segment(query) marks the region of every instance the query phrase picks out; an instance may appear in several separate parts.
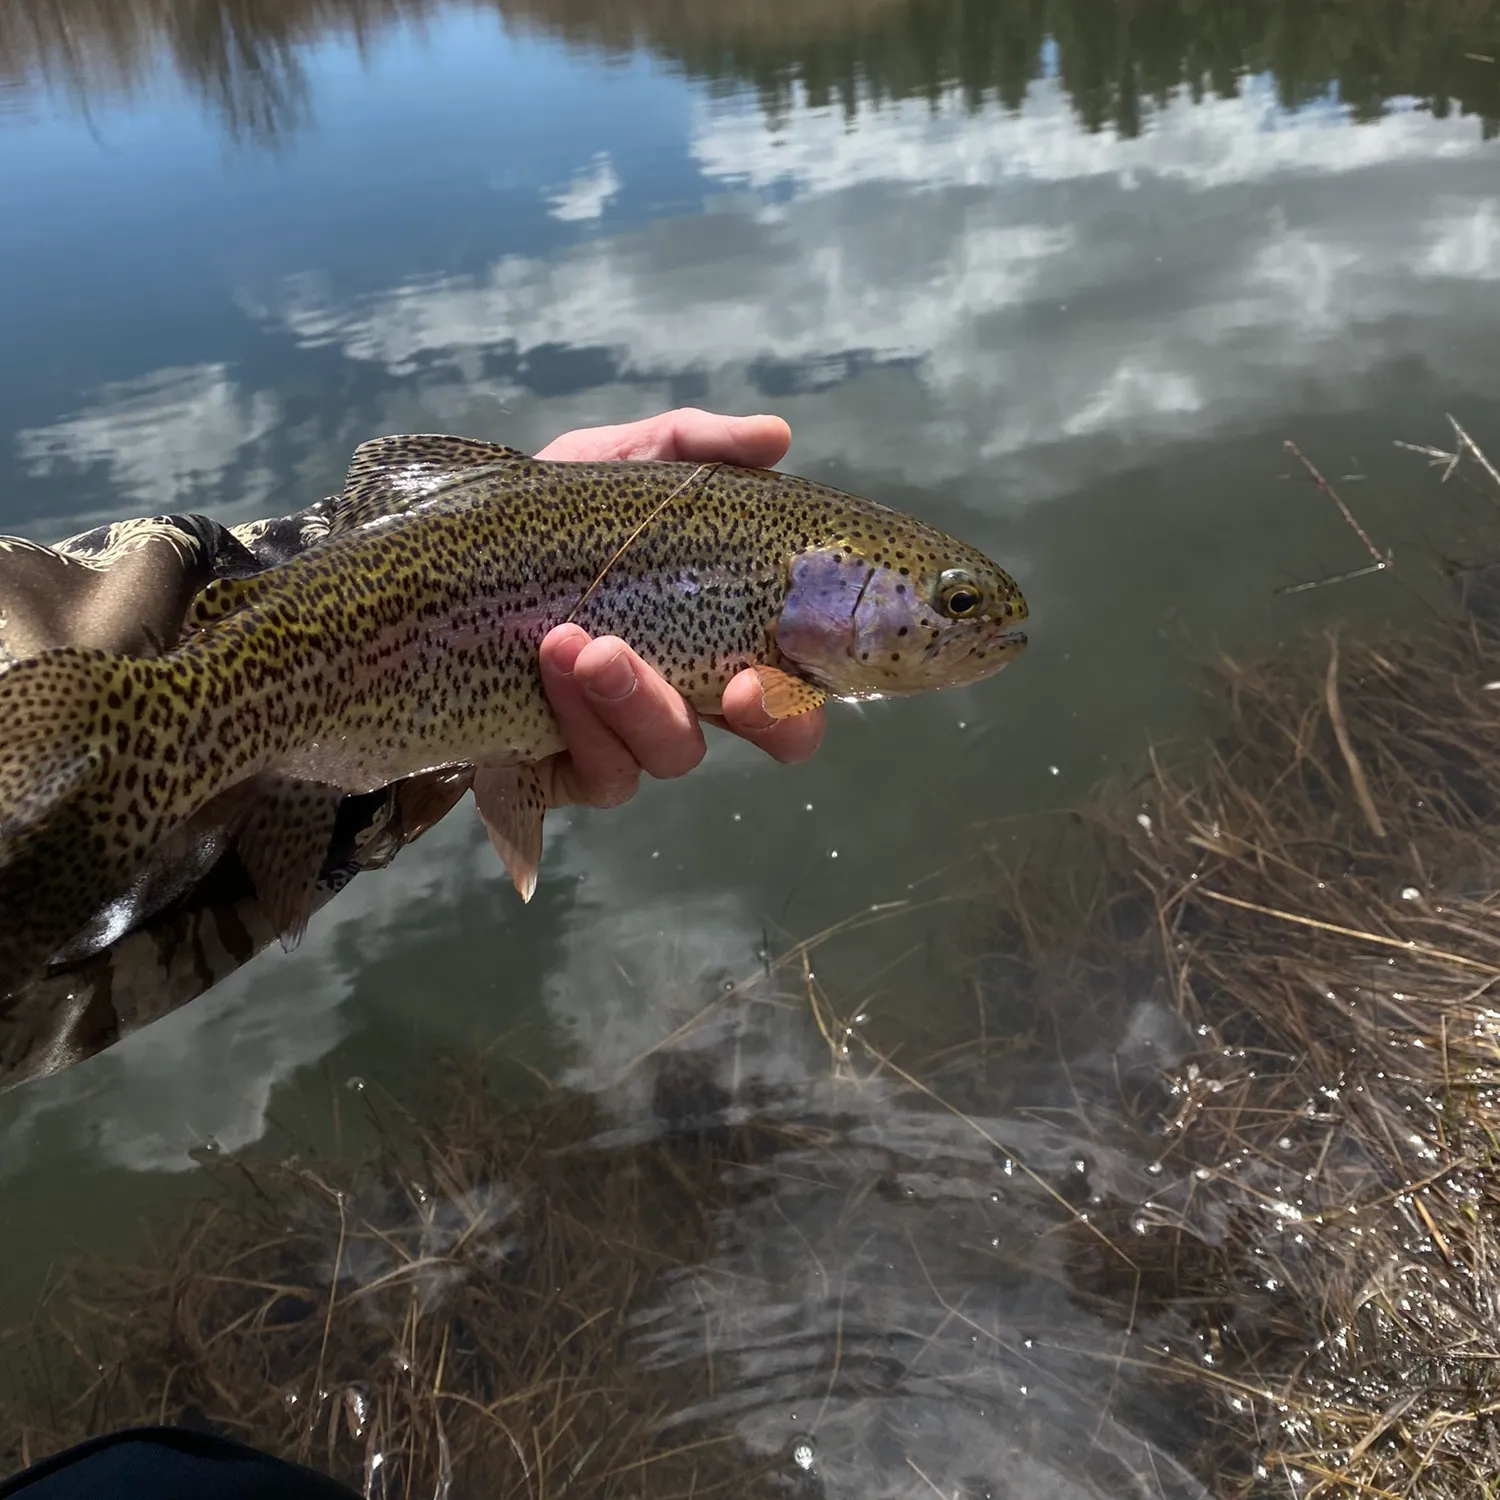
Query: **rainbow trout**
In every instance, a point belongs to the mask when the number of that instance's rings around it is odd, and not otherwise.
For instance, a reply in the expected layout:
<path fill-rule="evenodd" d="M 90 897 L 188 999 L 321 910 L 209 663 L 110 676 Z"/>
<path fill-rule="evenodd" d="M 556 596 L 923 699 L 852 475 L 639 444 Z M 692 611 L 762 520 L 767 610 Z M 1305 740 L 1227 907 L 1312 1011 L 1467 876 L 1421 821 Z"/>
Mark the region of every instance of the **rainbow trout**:
<path fill-rule="evenodd" d="M 330 535 L 303 554 L 248 579 L 216 581 L 196 598 L 177 646 L 152 658 L 65 647 L 15 662 L 0 674 L 0 998 L 24 988 L 90 923 L 124 932 L 140 911 L 142 870 L 161 846 L 186 840 L 204 819 L 224 827 L 286 947 L 301 938 L 340 799 L 445 767 L 472 768 L 472 793 L 490 839 L 524 900 L 534 890 L 546 807 L 535 763 L 565 747 L 538 675 L 538 643 L 564 621 L 625 638 L 701 713 L 717 712 L 728 680 L 753 667 L 773 717 L 804 713 L 828 700 L 904 695 L 976 681 L 994 674 L 1024 647 L 1025 602 L 1012 578 L 977 551 L 897 511 L 779 472 L 679 463 L 550 463 L 498 445 L 446 436 L 396 436 L 367 442 L 356 451 Z"/>

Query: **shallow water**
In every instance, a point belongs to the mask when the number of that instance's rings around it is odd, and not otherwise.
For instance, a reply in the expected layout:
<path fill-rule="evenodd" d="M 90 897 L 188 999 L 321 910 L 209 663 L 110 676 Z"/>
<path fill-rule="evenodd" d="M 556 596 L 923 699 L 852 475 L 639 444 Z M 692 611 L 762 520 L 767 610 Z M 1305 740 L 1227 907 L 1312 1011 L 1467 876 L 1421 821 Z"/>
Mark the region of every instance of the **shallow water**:
<path fill-rule="evenodd" d="M 1330 8 L 1289 26 L 1198 33 L 1176 13 L 1034 6 L 1000 24 L 985 4 L 843 3 L 684 8 L 650 3 L 148 5 L 12 2 L 0 20 L 0 525 L 48 541 L 104 518 L 188 509 L 235 521 L 297 508 L 336 488 L 354 444 L 380 431 L 449 429 L 535 449 L 559 432 L 683 404 L 783 413 L 796 434 L 786 467 L 916 511 L 974 541 L 1016 573 L 1033 608 L 1032 648 L 997 681 L 936 699 L 837 712 L 824 753 L 791 771 L 724 742 L 686 783 L 649 787 L 624 811 L 556 818 L 538 899 L 523 913 L 464 810 L 326 910 L 296 955 L 267 954 L 210 996 L 89 1063 L 0 1101 L 9 1310 L 18 1315 L 58 1252 L 120 1245 L 142 1205 L 192 1189 L 194 1146 L 246 1147 L 279 1115 L 327 1132 L 327 1082 L 358 1074 L 393 1088 L 438 1057 L 530 1022 L 532 1054 L 599 1088 L 773 947 L 876 903 L 914 898 L 976 843 L 975 828 L 1076 799 L 1104 772 L 1140 765 L 1148 737 L 1192 722 L 1191 661 L 1343 616 L 1401 619 L 1412 599 L 1383 575 L 1289 596 L 1277 588 L 1364 565 L 1361 546 L 1281 452 L 1290 436 L 1338 482 L 1377 542 L 1411 558 L 1438 542 L 1432 476 L 1393 440 L 1447 444 L 1446 411 L 1500 448 L 1499 21 L 1436 5 L 1401 31 Z M 896 1037 L 946 972 L 938 956 L 908 985 L 879 978 L 884 960 L 937 931 L 935 918 L 842 946 L 819 975 L 832 991 L 869 996 Z M 781 1078 L 815 1079 L 804 1019 L 762 1038 L 758 1067 Z M 886 1475 L 875 1444 L 829 1493 L 926 1493 L 909 1469 Z M 1077 1494 L 1019 1435 L 1015 1495 Z M 767 1376 L 762 1420 L 780 1442 L 792 1397 Z M 932 1454 L 966 1441 L 956 1414 L 932 1438 Z M 640 1116 L 638 1094 L 608 1088 L 622 1124 Z"/>

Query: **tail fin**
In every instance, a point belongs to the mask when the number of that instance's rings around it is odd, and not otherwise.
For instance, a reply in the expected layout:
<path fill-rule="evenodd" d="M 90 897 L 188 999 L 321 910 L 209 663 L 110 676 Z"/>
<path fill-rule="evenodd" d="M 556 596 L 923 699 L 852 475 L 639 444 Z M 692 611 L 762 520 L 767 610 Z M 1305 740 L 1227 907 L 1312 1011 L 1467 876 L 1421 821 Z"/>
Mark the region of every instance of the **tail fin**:
<path fill-rule="evenodd" d="M 125 774 L 125 763 L 136 761 L 131 744 L 156 664 L 101 651 L 64 648 L 0 668 L 0 1000 L 36 979 L 54 954 L 122 891 L 156 834 L 133 799 L 144 778 Z"/>

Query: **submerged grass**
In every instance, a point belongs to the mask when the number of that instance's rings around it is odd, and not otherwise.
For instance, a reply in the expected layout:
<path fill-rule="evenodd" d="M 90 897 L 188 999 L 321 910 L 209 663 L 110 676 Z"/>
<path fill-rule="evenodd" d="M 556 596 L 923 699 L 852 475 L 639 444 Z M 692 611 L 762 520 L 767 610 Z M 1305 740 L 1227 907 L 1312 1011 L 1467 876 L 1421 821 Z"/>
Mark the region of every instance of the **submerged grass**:
<path fill-rule="evenodd" d="M 1400 635 L 1363 640 L 1328 633 L 1293 654 L 1218 663 L 1210 687 L 1223 724 L 1207 754 L 1100 797 L 1073 820 L 1067 857 L 1005 860 L 966 911 L 972 1001 L 960 1025 L 896 1052 L 815 979 L 806 942 L 772 965 L 774 983 L 737 985 L 627 1070 L 652 1080 L 650 1120 L 623 1131 L 600 1102 L 561 1088 L 508 1092 L 491 1072 L 447 1077 L 442 1101 L 366 1104 L 375 1135 L 365 1159 L 217 1163 L 202 1204 L 138 1266 L 83 1261 L 62 1271 L 34 1326 L 10 1337 L 3 1361 L 0 1454 L 11 1467 L 105 1428 L 162 1419 L 206 1424 L 327 1469 L 369 1496 L 746 1496 L 818 1492 L 807 1455 L 744 1441 L 758 1408 L 802 1404 L 814 1414 L 826 1494 L 871 1493 L 837 1466 L 857 1449 L 887 1477 L 889 1495 L 1053 1493 L 1024 1466 L 1064 1431 L 1058 1405 L 1024 1403 L 1028 1391 L 1064 1391 L 1085 1425 L 1069 1493 L 1181 1497 L 1488 1497 L 1500 1487 L 1500 567 L 1453 568 L 1453 608 Z M 714 1031 L 738 1006 L 798 1014 L 816 1069 L 801 1090 L 724 1088 Z M 955 1483 L 913 1439 L 894 1419 L 872 1440 L 860 1414 L 910 1401 L 912 1391 L 973 1407 L 992 1480 Z M 1067 1318 L 1038 1300 L 1047 1286 L 1113 1336 L 1067 1338 Z M 954 901 L 938 892 L 848 924 L 921 915 Z M 1458 474 L 1496 479 L 1472 442 Z M 1016 1299 L 998 1322 L 975 1287 Z"/>
<path fill-rule="evenodd" d="M 215 1189 L 136 1267 L 95 1261 L 70 1267 L 51 1292 L 38 1330 L 12 1340 L 4 1437 L 12 1463 L 24 1463 L 92 1433 L 158 1420 L 206 1426 L 322 1468 L 369 1496 L 446 1495 L 458 1475 L 461 1495 L 757 1495 L 756 1465 L 720 1436 L 659 1429 L 693 1394 L 630 1367 L 630 1316 L 654 1276 L 707 1249 L 716 1203 L 696 1159 L 705 1146 L 691 1130 L 604 1152 L 573 1151 L 601 1127 L 588 1099 L 556 1091 L 508 1109 L 479 1073 L 450 1077 L 447 1108 L 430 1101 L 426 1123 L 370 1100 L 374 1147 L 360 1164 L 310 1160 L 214 1165 Z M 744 1148 L 731 1132 L 714 1142 L 720 1165 Z"/>
<path fill-rule="evenodd" d="M 1132 796 L 1088 810 L 1102 871 L 1092 898 L 1042 937 L 1018 905 L 1008 926 L 1064 973 L 1062 989 L 1099 995 L 1101 986 L 1159 995 L 1191 1038 L 1185 1052 L 1139 1094 L 1121 1093 L 1121 1124 L 1154 1149 L 1162 1191 L 1092 1222 L 1117 1254 L 1091 1249 L 1080 1277 L 1144 1302 L 1202 1300 L 1181 1335 L 1154 1350 L 1166 1375 L 1217 1394 L 1211 1437 L 1193 1465 L 1220 1495 L 1480 1497 L 1500 1492 L 1500 614 L 1500 568 L 1453 568 L 1457 610 L 1418 633 L 1363 642 L 1328 635 L 1300 656 L 1218 663 L 1213 692 L 1227 721 L 1204 764 L 1178 773 L 1158 761 Z M 1495 473 L 1471 442 L 1473 466 L 1493 481 Z"/>

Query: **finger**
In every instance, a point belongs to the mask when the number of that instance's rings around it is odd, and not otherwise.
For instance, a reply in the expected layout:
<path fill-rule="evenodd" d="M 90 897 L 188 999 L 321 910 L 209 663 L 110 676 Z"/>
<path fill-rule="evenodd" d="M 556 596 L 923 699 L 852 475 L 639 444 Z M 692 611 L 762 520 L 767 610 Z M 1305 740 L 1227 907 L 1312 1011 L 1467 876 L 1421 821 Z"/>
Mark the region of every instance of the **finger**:
<path fill-rule="evenodd" d="M 630 452 L 647 440 L 649 429 L 659 434 L 659 441 L 665 442 L 668 435 L 660 432 L 661 417 L 654 417 L 637 423 L 602 426 L 571 431 L 555 439 L 535 455 L 539 459 L 554 461 L 615 461 L 625 457 L 662 457 L 666 454 Z"/>
<path fill-rule="evenodd" d="M 657 779 L 673 779 L 695 769 L 706 752 L 706 744 L 696 714 L 666 680 L 617 637 L 601 637 L 586 644 L 575 661 L 574 676 L 596 717 L 622 742 L 642 769 Z"/>
<path fill-rule="evenodd" d="M 537 454 L 538 458 L 555 461 L 678 460 L 693 462 L 724 462 L 750 467 L 769 467 L 780 461 L 790 445 L 791 433 L 784 419 L 769 415 L 738 417 L 713 414 L 694 408 L 681 408 L 633 423 L 583 429 L 560 436 Z"/>
<path fill-rule="evenodd" d="M 667 414 L 661 420 L 670 422 L 673 453 L 679 460 L 691 462 L 723 462 L 747 467 L 768 468 L 779 462 L 786 454 L 791 442 L 791 430 L 783 418 L 767 414 L 739 417 L 711 413 L 694 408 L 683 408 Z"/>
<path fill-rule="evenodd" d="M 552 761 L 550 801 L 557 805 L 579 803 L 600 807 L 617 806 L 631 798 L 639 786 L 640 766 L 635 756 L 596 713 L 576 673 L 577 660 L 591 641 L 586 632 L 576 625 L 562 625 L 551 631 L 543 640 L 539 654 L 541 676 L 548 700 L 558 721 L 569 753 Z"/>
<path fill-rule="evenodd" d="M 722 726 L 760 748 L 783 764 L 796 764 L 808 760 L 820 747 L 826 728 L 825 713 L 821 708 L 792 718 L 776 720 L 765 710 L 760 684 L 754 672 L 748 670 L 740 673 L 728 684 L 724 693 Z"/>

